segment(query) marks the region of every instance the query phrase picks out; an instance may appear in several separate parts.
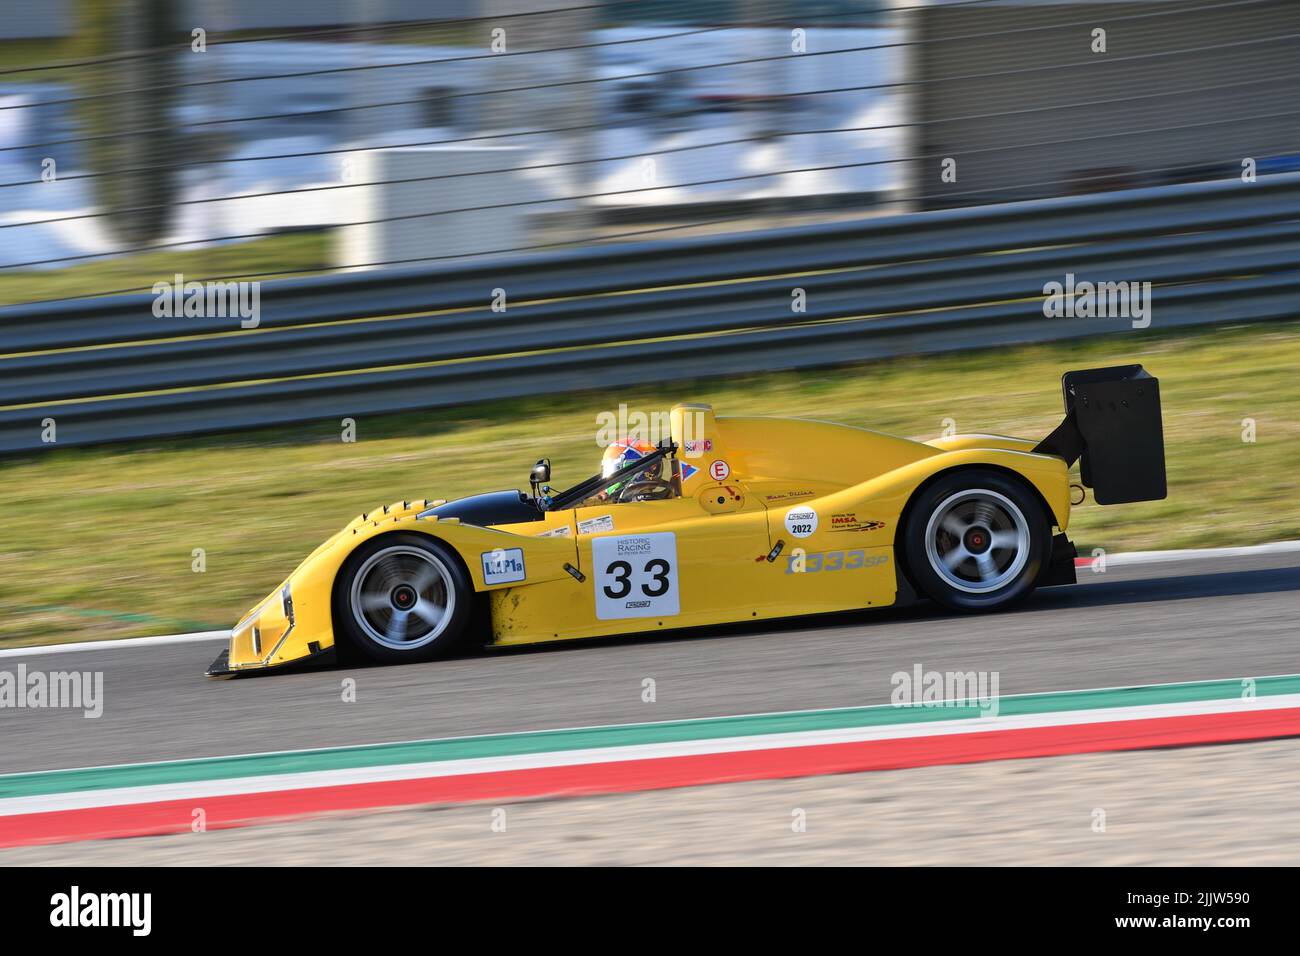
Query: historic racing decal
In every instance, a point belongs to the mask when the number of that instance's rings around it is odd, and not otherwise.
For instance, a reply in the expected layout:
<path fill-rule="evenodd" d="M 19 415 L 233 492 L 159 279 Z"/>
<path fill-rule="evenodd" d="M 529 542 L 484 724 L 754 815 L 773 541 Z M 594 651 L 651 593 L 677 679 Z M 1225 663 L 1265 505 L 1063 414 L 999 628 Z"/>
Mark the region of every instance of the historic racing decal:
<path fill-rule="evenodd" d="M 596 539 L 592 543 L 596 617 L 602 620 L 644 617 L 659 617 L 677 615 L 680 611 L 675 533 L 661 532 L 641 535 L 622 535 Z"/>

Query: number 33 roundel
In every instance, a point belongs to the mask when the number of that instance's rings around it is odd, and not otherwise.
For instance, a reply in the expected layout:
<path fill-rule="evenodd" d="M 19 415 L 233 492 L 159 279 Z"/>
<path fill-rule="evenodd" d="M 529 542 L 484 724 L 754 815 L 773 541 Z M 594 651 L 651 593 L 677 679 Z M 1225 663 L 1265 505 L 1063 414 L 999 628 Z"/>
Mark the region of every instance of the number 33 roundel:
<path fill-rule="evenodd" d="M 602 620 L 676 615 L 680 612 L 675 534 L 671 533 L 614 536 L 592 539 L 596 617 Z"/>

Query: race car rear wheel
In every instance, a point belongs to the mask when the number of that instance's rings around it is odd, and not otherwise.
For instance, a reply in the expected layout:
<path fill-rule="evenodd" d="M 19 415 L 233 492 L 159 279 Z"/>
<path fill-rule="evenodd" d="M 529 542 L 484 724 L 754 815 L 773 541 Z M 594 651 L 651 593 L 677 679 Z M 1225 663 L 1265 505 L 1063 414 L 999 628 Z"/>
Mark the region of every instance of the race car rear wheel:
<path fill-rule="evenodd" d="M 335 591 L 335 634 L 361 656 L 382 663 L 426 661 L 446 656 L 463 644 L 473 593 L 472 586 L 458 558 L 442 544 L 418 534 L 385 535 L 357 549 L 340 572 Z"/>
<path fill-rule="evenodd" d="M 969 470 L 946 475 L 924 489 L 910 511 L 904 530 L 904 547 L 910 573 L 923 592 L 941 605 L 960 610 L 987 610 L 1004 606 L 1031 593 L 1050 551 L 1050 521 L 1039 499 L 1021 480 L 995 471 Z"/>

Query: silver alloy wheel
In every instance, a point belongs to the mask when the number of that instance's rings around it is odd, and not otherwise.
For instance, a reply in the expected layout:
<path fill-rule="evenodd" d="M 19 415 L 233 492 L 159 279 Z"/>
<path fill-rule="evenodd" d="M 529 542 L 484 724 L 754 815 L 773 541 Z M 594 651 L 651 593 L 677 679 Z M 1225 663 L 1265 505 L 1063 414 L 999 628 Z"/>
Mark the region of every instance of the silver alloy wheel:
<path fill-rule="evenodd" d="M 399 545 L 380 550 L 366 560 L 353 576 L 350 597 L 350 608 L 354 619 L 371 640 L 387 648 L 402 651 L 410 651 L 430 644 L 443 633 L 451 620 L 455 609 L 455 588 L 449 570 L 438 556 L 419 548 Z"/>
<path fill-rule="evenodd" d="M 963 592 L 981 594 L 998 590 L 1014 580 L 1020 574 L 1028 560 L 1031 540 L 1028 522 L 1019 507 L 1006 496 L 988 489 L 972 489 L 955 493 L 943 501 L 932 513 L 925 530 L 926 555 L 932 568 L 948 585 Z"/>

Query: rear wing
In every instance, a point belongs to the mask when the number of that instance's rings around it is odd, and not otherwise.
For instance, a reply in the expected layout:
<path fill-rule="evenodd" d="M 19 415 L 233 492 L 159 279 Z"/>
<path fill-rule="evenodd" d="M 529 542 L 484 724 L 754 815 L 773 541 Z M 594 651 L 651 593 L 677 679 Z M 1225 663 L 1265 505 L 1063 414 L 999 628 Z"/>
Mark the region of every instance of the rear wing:
<path fill-rule="evenodd" d="M 1082 484 L 1094 489 L 1094 498 L 1100 505 L 1164 499 L 1167 495 L 1162 423 L 1158 381 L 1139 365 L 1069 371 L 1061 378 L 1066 415 L 1062 423 L 1035 447 L 1034 452 L 1062 457 L 1069 466 L 1079 459 Z"/>

